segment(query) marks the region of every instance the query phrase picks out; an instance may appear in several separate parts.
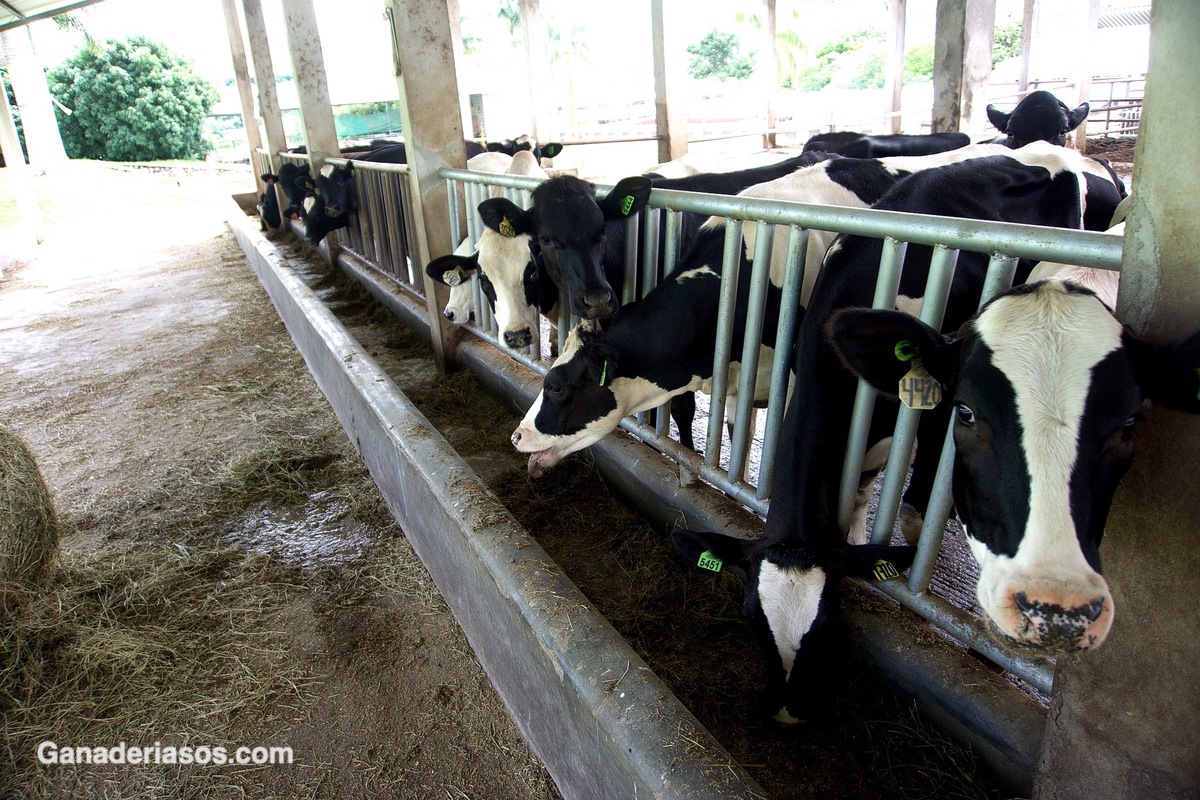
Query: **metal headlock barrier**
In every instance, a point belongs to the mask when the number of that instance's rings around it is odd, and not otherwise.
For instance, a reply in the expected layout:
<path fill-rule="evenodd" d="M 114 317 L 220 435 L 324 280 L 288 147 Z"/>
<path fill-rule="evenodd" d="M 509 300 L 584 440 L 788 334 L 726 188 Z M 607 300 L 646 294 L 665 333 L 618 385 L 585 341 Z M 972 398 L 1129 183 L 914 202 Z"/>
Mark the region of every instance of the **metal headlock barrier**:
<path fill-rule="evenodd" d="M 758 420 L 753 403 L 774 236 L 787 234 L 776 354 L 788 354 L 795 339 L 810 229 L 883 238 L 884 248 L 872 307 L 895 308 L 901 268 L 908 243 L 934 247 L 920 318 L 928 324 L 940 327 L 959 251 L 967 250 L 991 256 L 980 304 L 1011 285 L 1018 258 L 1119 270 L 1122 256 L 1122 238 L 1094 232 L 655 189 L 646 210 L 627 221 L 626 265 L 634 265 L 642 253 L 642 269 L 627 268 L 621 292 L 623 303 L 646 295 L 680 260 L 679 236 L 683 211 L 726 218 L 726 230 L 707 442 L 702 456 L 669 437 L 668 405 L 661 408 L 653 425 L 645 413 L 622 420 L 622 428 L 678 463 L 683 482 L 699 477 L 762 516 L 768 514 L 772 463 L 777 450 L 788 390 L 790 358 L 777 356 L 772 364 L 765 420 Z M 1048 695 L 1053 685 L 1053 661 L 1009 650 L 988 637 L 982 620 L 930 591 L 930 583 L 952 506 L 953 437 L 946 436 L 909 581 L 883 581 L 875 586 L 952 637 Z M 410 233 L 415 227 L 407 166 L 354 162 L 360 208 L 342 237 L 344 247 L 423 299 L 423 264 L 416 263 Z M 525 208 L 538 179 L 445 168 L 452 233 L 451 249 L 471 253 L 484 227 L 475 209 L 482 200 L 501 194 Z M 878 544 L 891 538 L 913 450 L 919 413 L 901 406 L 887 464 L 905 467 L 885 470 L 870 539 Z M 730 438 L 723 437 L 737 283 L 743 227 L 748 222 L 759 226 L 750 284 L 750 303 Z M 859 479 L 876 391 L 859 381 L 841 484 L 839 523 L 847 529 Z M 476 278 L 470 282 L 476 320 L 467 329 L 542 376 L 550 369 L 539 337 L 519 353 L 500 345 L 496 323 Z M 560 345 L 578 320 L 562 314 L 556 332 Z M 306 162 L 305 155 L 281 154 L 285 159 Z M 661 260 L 658 245 L 660 229 L 665 239 Z M 601 199 L 612 187 L 597 186 Z"/>

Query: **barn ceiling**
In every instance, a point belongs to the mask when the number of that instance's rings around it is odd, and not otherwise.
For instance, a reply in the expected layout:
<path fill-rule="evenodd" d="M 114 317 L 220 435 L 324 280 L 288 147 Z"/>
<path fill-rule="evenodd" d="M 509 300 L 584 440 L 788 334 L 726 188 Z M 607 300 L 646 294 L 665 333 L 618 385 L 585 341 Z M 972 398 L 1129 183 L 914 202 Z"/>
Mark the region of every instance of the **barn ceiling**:
<path fill-rule="evenodd" d="M 50 17 L 99 2 L 101 0 L 0 0 L 0 31 L 21 26 L 31 22 Z"/>

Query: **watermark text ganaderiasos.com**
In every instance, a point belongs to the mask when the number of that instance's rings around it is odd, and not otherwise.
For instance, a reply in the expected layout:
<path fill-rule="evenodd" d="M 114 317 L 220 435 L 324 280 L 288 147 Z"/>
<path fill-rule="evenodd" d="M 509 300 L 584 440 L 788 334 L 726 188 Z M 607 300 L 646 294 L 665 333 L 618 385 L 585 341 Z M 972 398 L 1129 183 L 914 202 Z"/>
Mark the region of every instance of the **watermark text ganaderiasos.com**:
<path fill-rule="evenodd" d="M 183 746 L 163 745 L 159 741 L 150 746 L 128 746 L 124 740 L 111 747 L 62 746 L 48 740 L 40 743 L 36 751 L 38 762 L 47 765 L 100 764 L 143 765 L 276 765 L 293 763 L 292 747 L 286 746 L 228 747 L 222 746 Z"/>

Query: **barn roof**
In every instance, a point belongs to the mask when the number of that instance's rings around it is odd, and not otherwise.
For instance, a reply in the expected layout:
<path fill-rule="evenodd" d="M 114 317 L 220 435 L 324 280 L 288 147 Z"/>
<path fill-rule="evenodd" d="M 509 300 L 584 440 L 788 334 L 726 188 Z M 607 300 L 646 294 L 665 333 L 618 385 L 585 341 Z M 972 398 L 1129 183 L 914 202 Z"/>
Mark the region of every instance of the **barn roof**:
<path fill-rule="evenodd" d="M 0 31 L 21 26 L 31 22 L 65 13 L 101 1 L 99 0 L 0 0 Z"/>

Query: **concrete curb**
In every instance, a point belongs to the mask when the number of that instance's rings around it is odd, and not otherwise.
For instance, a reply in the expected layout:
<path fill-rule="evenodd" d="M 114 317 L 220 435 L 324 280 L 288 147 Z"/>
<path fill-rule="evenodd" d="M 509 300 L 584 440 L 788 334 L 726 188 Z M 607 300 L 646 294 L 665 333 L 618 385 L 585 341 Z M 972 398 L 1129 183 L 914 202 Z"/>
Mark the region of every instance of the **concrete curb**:
<path fill-rule="evenodd" d="M 227 220 L 315 378 L 362 457 L 417 554 L 431 574 L 520 730 L 567 798 L 764 798 L 764 792 L 731 758 L 588 601 L 316 297 L 281 261 L 276 251 L 233 202 Z"/>

